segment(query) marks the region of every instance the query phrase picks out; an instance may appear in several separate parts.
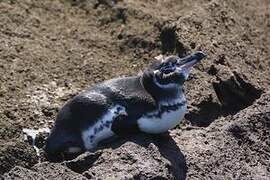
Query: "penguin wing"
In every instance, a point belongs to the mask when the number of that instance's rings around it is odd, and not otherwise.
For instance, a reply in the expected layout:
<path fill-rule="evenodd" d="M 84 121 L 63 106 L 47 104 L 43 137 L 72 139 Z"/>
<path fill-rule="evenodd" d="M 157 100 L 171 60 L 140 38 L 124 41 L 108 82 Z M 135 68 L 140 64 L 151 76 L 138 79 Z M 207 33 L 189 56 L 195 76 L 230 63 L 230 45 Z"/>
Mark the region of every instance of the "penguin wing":
<path fill-rule="evenodd" d="M 153 99 L 142 97 L 144 96 L 138 96 L 134 97 L 130 97 L 127 99 L 125 99 L 125 103 L 121 102 L 118 104 L 124 104 L 126 113 L 122 113 L 115 117 L 112 124 L 112 131 L 117 134 L 120 135 L 125 135 L 127 134 L 139 132 L 139 128 L 138 125 L 137 120 L 143 116 L 143 115 L 153 111 L 157 108 L 155 102 L 151 100 Z"/>
<path fill-rule="evenodd" d="M 141 98 L 137 97 L 134 99 L 127 99 L 126 101 L 126 105 L 125 107 L 126 113 L 122 113 L 115 117 L 112 124 L 112 131 L 117 134 L 120 135 L 125 135 L 138 132 L 140 131 L 137 121 L 144 115 L 157 109 L 156 104 L 152 101 L 148 101 L 144 99 L 139 99 Z"/>

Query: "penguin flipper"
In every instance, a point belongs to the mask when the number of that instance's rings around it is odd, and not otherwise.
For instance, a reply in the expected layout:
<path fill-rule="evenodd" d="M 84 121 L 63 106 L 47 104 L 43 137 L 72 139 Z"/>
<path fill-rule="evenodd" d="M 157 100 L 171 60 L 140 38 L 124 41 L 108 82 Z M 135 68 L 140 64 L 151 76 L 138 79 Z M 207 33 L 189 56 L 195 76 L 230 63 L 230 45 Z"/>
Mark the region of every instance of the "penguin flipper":
<path fill-rule="evenodd" d="M 116 117 L 114 118 L 111 129 L 115 134 L 120 136 L 122 135 L 126 135 L 134 133 L 139 132 L 139 130 L 136 119 L 130 119 L 132 118 L 125 113 L 121 113 Z"/>

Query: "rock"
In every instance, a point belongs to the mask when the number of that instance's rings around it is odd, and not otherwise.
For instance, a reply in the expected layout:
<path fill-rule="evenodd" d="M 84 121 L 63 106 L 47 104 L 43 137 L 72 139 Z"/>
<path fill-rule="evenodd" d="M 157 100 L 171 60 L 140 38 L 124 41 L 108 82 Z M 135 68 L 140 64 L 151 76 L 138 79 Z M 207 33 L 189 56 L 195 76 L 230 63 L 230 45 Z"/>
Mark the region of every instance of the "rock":
<path fill-rule="evenodd" d="M 269 175 L 269 148 L 270 143 L 269 139 L 270 133 L 270 116 L 269 112 L 270 104 L 270 93 L 265 93 L 252 105 L 234 115 L 218 118 L 208 127 L 191 132 L 186 131 L 181 134 L 181 136 L 178 136 L 176 141 L 179 147 L 183 149 L 183 153 L 185 153 L 188 170 L 187 177 L 190 179 L 221 179 L 225 177 L 230 179 L 268 179 Z M 185 143 L 189 139 L 192 143 Z"/>
<path fill-rule="evenodd" d="M 124 139 L 121 140 L 121 144 L 117 141 L 112 149 L 108 149 L 100 150 L 94 153 L 86 153 L 71 161 L 66 162 L 66 165 L 74 171 L 83 174 L 86 178 L 103 179 L 171 179 L 175 178 L 180 179 L 184 179 L 186 170 L 185 160 L 183 155 L 171 137 L 167 135 L 153 138 L 146 135 L 139 135 L 141 136 Z"/>
<path fill-rule="evenodd" d="M 7 173 L 3 175 L 3 179 L 9 180 L 13 179 L 14 180 L 27 180 L 42 179 L 42 178 L 38 173 L 26 168 L 20 166 L 16 166 L 13 168 Z"/>
<path fill-rule="evenodd" d="M 38 162 L 38 158 L 33 148 L 26 143 L 25 143 L 21 141 L 15 141 L 13 142 L 1 142 L 0 151 L 0 155 L 1 159 L 0 160 L 0 174 L 2 174 L 10 170 L 11 168 L 15 166 L 19 166 L 28 167 L 28 168 L 32 166 Z"/>
<path fill-rule="evenodd" d="M 85 180 L 86 178 L 80 174 L 74 172 L 70 169 L 65 166 L 58 163 L 53 163 L 46 162 L 39 164 L 35 165 L 32 169 L 40 174 L 43 178 L 53 180 L 63 179 L 76 180 Z"/>
<path fill-rule="evenodd" d="M 24 168 L 20 166 L 17 166 L 12 169 L 7 173 L 3 175 L 3 178 L 8 180 L 9 179 L 20 179 L 26 180 L 33 179 L 48 179 L 52 180 L 65 179 L 74 180 L 85 180 L 87 179 L 83 176 L 72 171 L 66 167 L 63 166 L 59 164 L 47 163 L 36 164 L 33 168 L 30 169 Z"/>

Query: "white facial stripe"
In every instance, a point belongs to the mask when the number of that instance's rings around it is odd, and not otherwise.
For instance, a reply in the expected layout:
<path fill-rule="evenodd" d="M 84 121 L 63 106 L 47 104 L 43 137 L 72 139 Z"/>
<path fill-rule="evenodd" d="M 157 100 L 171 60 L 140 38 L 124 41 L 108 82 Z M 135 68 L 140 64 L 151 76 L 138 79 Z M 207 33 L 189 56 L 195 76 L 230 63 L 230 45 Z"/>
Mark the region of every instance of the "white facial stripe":
<path fill-rule="evenodd" d="M 156 75 L 159 71 L 160 70 L 154 70 L 154 74 Z"/>
<path fill-rule="evenodd" d="M 155 76 L 154 78 L 154 83 L 159 87 L 163 89 L 171 89 L 178 88 L 179 85 L 173 83 L 167 84 L 160 84 L 157 80 Z"/>

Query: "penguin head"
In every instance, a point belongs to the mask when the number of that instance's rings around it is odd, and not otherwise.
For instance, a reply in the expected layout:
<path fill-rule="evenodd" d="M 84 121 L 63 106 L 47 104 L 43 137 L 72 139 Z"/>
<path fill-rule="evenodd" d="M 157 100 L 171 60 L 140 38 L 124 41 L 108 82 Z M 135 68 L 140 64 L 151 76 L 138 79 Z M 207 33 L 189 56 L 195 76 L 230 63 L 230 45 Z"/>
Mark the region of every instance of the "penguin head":
<path fill-rule="evenodd" d="M 187 79 L 189 75 L 190 69 L 201 60 L 206 56 L 203 52 L 199 51 L 196 52 L 183 58 L 180 58 L 176 56 L 169 56 L 165 58 L 162 58 L 162 61 L 156 64 L 152 65 L 151 70 L 153 71 L 153 75 L 155 83 L 160 87 L 163 88 L 178 87 L 179 85 L 183 85 L 184 83 Z"/>

